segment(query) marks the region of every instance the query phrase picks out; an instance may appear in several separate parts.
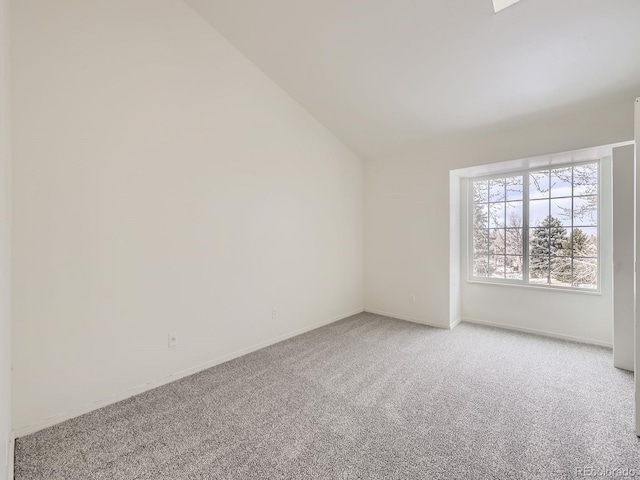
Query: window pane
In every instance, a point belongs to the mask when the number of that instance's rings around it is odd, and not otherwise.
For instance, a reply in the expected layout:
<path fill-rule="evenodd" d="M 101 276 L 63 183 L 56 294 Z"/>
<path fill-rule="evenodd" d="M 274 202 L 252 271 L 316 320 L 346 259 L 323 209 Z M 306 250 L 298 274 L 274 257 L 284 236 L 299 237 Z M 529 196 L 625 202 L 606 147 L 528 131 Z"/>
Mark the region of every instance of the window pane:
<path fill-rule="evenodd" d="M 549 200 L 533 200 L 529 202 L 529 226 L 535 227 L 543 223 L 543 222 L 549 215 Z"/>
<path fill-rule="evenodd" d="M 505 199 L 505 186 L 506 184 L 505 179 L 497 179 L 489 181 L 489 202 L 503 202 Z"/>
<path fill-rule="evenodd" d="M 473 181 L 473 199 L 474 203 L 488 203 L 488 181 Z"/>
<path fill-rule="evenodd" d="M 557 167 L 494 179 L 472 181 L 472 269 L 474 277 L 517 280 L 533 284 L 581 288 L 596 288 L 598 269 L 598 163 L 584 165 Z M 524 265 L 524 255 L 527 251 L 529 265 Z M 524 245 L 524 236 L 528 231 L 528 244 Z M 529 271 L 528 278 L 524 278 L 524 270 Z"/>
<path fill-rule="evenodd" d="M 570 167 L 555 169 L 551 170 L 551 184 L 550 197 L 572 197 L 572 168 Z"/>
<path fill-rule="evenodd" d="M 523 201 L 514 201 L 506 203 L 506 226 L 510 228 L 518 228 L 523 226 Z"/>
<path fill-rule="evenodd" d="M 590 196 L 586 197 L 575 197 L 574 200 L 573 214 L 574 226 L 596 226 L 598 214 L 597 210 L 598 198 L 597 196 Z"/>
<path fill-rule="evenodd" d="M 520 256 L 505 256 L 505 276 L 509 279 L 513 279 L 522 280 L 523 276 L 523 258 Z"/>
<path fill-rule="evenodd" d="M 549 268 L 549 261 L 548 257 L 539 257 L 531 256 L 529 262 L 529 282 L 535 284 L 548 284 Z"/>
<path fill-rule="evenodd" d="M 567 287 L 572 287 L 572 281 L 571 258 L 567 257 L 555 257 L 551 259 L 550 284 Z"/>
<path fill-rule="evenodd" d="M 523 255 L 523 229 L 519 229 L 507 229 L 505 237 L 506 247 L 506 255 Z"/>
<path fill-rule="evenodd" d="M 505 229 L 491 229 L 489 236 L 489 253 L 496 254 L 505 254 Z"/>
<path fill-rule="evenodd" d="M 489 223 L 491 228 L 505 228 L 505 203 L 497 203 L 495 204 L 489 204 Z"/>
<path fill-rule="evenodd" d="M 597 258 L 584 258 L 578 257 L 573 259 L 573 286 L 580 288 L 597 288 Z"/>
<path fill-rule="evenodd" d="M 485 255 L 482 256 L 474 256 L 473 263 L 473 277 L 488 277 L 488 257 Z"/>
<path fill-rule="evenodd" d="M 523 200 L 523 176 L 515 176 L 513 177 L 508 177 L 505 179 L 506 183 L 506 201 Z"/>
<path fill-rule="evenodd" d="M 505 257 L 501 255 L 489 256 L 489 270 L 491 278 L 505 278 Z"/>
<path fill-rule="evenodd" d="M 534 199 L 549 198 L 549 186 L 550 182 L 549 175 L 549 171 L 542 171 L 538 172 L 534 172 L 529 175 L 529 192 L 530 199 Z"/>
<path fill-rule="evenodd" d="M 574 167 L 573 176 L 573 195 L 577 196 L 588 195 L 594 195 L 598 194 L 598 163 L 583 165 Z"/>
<path fill-rule="evenodd" d="M 560 221 L 563 226 L 571 226 L 572 222 L 572 198 L 559 198 L 550 200 L 551 216 Z"/>

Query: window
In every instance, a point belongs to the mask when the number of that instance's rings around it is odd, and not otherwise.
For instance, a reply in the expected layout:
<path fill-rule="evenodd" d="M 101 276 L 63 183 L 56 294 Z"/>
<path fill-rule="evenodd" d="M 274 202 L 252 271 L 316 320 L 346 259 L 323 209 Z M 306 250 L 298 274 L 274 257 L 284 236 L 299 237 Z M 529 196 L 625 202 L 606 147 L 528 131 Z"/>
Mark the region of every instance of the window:
<path fill-rule="evenodd" d="M 469 265 L 470 278 L 474 280 L 546 286 L 562 288 L 598 290 L 598 244 L 599 162 L 579 164 L 532 170 L 522 173 L 470 179 L 470 221 L 471 227 Z"/>

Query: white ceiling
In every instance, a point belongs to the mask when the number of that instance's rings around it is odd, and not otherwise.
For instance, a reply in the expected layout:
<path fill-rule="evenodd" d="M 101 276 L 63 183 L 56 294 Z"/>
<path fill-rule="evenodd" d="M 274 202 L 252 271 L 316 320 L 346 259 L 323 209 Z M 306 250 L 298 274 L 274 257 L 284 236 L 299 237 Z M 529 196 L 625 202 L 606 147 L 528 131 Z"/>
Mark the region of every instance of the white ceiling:
<path fill-rule="evenodd" d="M 185 0 L 252 61 L 363 158 L 389 154 L 437 136 L 466 131 L 580 103 L 619 92 L 635 92 L 640 96 L 640 0 L 523 0 L 494 15 L 492 0 Z"/>

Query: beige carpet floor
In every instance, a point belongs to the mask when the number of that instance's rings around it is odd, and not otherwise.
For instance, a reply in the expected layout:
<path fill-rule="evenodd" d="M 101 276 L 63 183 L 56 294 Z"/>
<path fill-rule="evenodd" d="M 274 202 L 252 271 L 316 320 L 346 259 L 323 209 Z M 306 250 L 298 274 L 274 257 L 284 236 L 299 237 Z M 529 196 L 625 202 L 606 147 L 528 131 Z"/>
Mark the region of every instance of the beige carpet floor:
<path fill-rule="evenodd" d="M 16 441 L 16 480 L 129 479 L 478 479 L 577 478 L 586 473 L 623 474 L 629 470 L 640 476 L 640 441 L 633 431 L 633 374 L 612 368 L 612 352 L 608 349 L 464 323 L 451 332 L 366 313 L 340 321 Z"/>

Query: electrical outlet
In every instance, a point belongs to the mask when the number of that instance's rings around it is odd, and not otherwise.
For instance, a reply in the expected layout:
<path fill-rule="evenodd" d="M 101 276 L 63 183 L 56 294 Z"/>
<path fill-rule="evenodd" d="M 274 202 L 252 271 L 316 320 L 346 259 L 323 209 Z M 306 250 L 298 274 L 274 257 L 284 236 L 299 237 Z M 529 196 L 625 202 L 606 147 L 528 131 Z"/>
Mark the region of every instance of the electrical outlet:
<path fill-rule="evenodd" d="M 169 333 L 168 336 L 168 347 L 171 348 L 176 347 L 178 343 L 178 339 L 177 334 L 173 333 Z"/>
<path fill-rule="evenodd" d="M 411 294 L 410 300 L 411 298 L 411 303 L 415 303 L 416 301 L 416 296 L 415 294 Z"/>
<path fill-rule="evenodd" d="M 279 315 L 279 309 L 274 307 L 273 309 L 272 307 L 272 318 L 274 319 L 278 317 Z"/>

